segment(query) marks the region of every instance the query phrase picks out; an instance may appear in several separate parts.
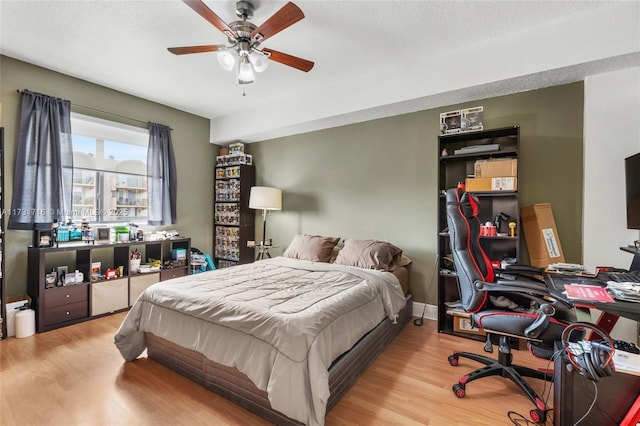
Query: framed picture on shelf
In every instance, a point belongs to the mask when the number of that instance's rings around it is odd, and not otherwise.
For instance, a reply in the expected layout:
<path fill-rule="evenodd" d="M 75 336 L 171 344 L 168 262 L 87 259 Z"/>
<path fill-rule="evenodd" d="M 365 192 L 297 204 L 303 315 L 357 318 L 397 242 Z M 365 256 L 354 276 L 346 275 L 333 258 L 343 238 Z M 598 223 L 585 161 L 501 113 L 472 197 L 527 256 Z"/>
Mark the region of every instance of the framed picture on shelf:
<path fill-rule="evenodd" d="M 94 282 L 99 280 L 101 273 L 101 262 L 93 262 L 91 265 L 91 281 Z"/>
<path fill-rule="evenodd" d="M 101 227 L 96 229 L 96 231 L 97 235 L 94 235 L 95 239 L 99 242 L 109 242 L 110 240 L 110 228 L 105 227 Z"/>
<path fill-rule="evenodd" d="M 57 281 L 58 276 L 56 271 L 48 272 L 45 276 L 45 288 L 48 288 L 55 287 L 58 280 Z"/>
<path fill-rule="evenodd" d="M 54 239 L 53 238 L 53 233 L 51 229 L 45 230 L 34 230 L 34 238 L 33 245 L 36 247 L 49 247 L 53 246 Z"/>

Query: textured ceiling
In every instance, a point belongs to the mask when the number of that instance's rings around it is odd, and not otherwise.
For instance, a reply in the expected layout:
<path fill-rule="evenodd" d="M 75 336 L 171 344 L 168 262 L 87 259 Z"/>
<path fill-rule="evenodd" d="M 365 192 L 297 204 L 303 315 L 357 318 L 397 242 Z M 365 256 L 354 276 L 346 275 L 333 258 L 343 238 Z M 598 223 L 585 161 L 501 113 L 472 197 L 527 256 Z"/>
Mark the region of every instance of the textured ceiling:
<path fill-rule="evenodd" d="M 221 69 L 213 53 L 176 56 L 167 52 L 166 47 L 206 44 L 225 44 L 226 37 L 181 1 L 22 1 L 0 0 L 0 50 L 2 54 L 212 119 L 211 141 L 221 143 L 237 140 L 252 141 L 472 99 L 580 79 L 591 73 L 638 65 L 640 11 L 638 2 L 556 1 L 295 1 L 307 17 L 263 43 L 266 47 L 314 61 L 316 65 L 308 74 L 274 62 L 244 91 L 234 83 L 234 75 Z M 255 0 L 256 11 L 251 21 L 259 25 L 286 3 Z M 206 0 L 206 4 L 227 22 L 235 21 L 235 2 Z"/>

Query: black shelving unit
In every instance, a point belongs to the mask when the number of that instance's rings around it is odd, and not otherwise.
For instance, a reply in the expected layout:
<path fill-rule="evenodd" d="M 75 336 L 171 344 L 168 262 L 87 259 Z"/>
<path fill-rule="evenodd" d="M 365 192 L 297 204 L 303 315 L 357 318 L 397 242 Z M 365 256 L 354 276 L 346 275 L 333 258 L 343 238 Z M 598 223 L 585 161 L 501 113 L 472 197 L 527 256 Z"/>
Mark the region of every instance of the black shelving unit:
<path fill-rule="evenodd" d="M 255 185 L 255 170 L 253 165 L 241 164 L 233 165 L 216 166 L 215 172 L 214 199 L 214 256 L 217 269 L 226 267 L 253 262 L 255 254 L 255 249 L 248 246 L 248 242 L 255 240 L 255 211 L 249 208 L 249 200 L 251 187 Z"/>
<path fill-rule="evenodd" d="M 57 247 L 28 247 L 28 277 L 27 291 L 32 300 L 32 307 L 36 312 L 36 332 L 43 332 L 70 325 L 115 312 L 123 311 L 129 308 L 145 288 L 156 282 L 190 274 L 190 238 L 174 238 L 165 240 L 155 241 L 90 244 L 79 242 L 62 243 Z M 46 276 L 62 266 L 66 267 L 68 272 L 79 271 L 83 276 L 82 282 L 68 285 L 55 285 L 46 281 Z M 152 259 L 160 260 L 163 265 L 168 261 L 172 264 L 155 272 L 142 273 L 129 270 L 132 252 L 140 252 L 142 263 L 151 262 Z M 100 261 L 100 272 L 104 274 L 107 269 L 118 269 L 122 266 L 122 276 L 111 279 L 93 277 L 93 267 Z M 173 252 L 178 248 L 185 256 L 184 261 L 171 263 Z"/>
<path fill-rule="evenodd" d="M 456 331 L 455 322 L 460 320 L 451 312 L 456 312 L 455 304 L 460 298 L 457 279 L 452 261 L 447 225 L 445 192 L 449 189 L 453 188 L 475 174 L 476 161 L 481 160 L 518 158 L 519 148 L 519 126 L 448 135 L 439 136 L 439 178 L 438 227 L 438 251 L 440 261 L 438 283 L 438 331 L 478 339 L 484 339 L 481 333 L 471 333 Z M 501 262 L 506 259 L 516 262 L 519 260 L 520 232 L 520 215 L 516 177 L 516 186 L 514 190 L 489 191 L 473 192 L 480 200 L 479 220 L 493 223 L 499 214 L 503 213 L 509 218 L 502 222 L 497 236 L 484 236 L 480 238 L 480 243 L 490 259 Z M 456 151 L 472 146 L 495 145 L 500 147 L 496 150 L 457 154 Z M 516 222 L 515 236 L 511 236 L 507 222 Z"/>
<path fill-rule="evenodd" d="M 3 213 L 0 220 L 0 315 L 2 319 L 2 323 L 0 331 L 0 338 L 4 338 L 8 337 L 7 326 L 6 297 L 5 276 L 5 216 Z M 5 194 L 4 196 L 4 128 L 0 127 L 0 212 L 5 212 L 4 203 Z"/>

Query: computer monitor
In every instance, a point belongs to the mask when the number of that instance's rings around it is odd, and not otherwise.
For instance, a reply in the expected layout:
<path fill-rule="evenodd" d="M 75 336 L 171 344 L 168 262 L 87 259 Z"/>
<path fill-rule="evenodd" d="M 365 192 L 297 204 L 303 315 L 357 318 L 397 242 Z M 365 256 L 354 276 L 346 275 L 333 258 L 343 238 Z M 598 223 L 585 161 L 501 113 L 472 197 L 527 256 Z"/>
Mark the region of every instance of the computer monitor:
<path fill-rule="evenodd" d="M 626 207 L 627 229 L 640 229 L 640 153 L 638 153 L 625 159 L 625 178 L 626 200 Z"/>

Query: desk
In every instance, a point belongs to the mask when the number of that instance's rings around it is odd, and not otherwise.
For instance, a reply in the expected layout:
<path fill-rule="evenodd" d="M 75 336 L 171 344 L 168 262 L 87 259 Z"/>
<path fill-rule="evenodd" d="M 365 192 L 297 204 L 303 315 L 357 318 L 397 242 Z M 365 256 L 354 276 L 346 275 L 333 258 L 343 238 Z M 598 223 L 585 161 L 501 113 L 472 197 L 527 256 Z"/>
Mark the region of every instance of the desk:
<path fill-rule="evenodd" d="M 584 425 L 617 426 L 631 407 L 640 391 L 640 377 L 623 373 L 617 373 L 612 376 L 602 378 L 599 382 L 592 382 L 584 376 L 575 371 L 571 372 L 566 369 L 568 361 L 564 355 L 556 358 L 554 366 L 554 426 L 566 426 L 575 424 L 587 411 L 594 397 L 594 383 L 597 385 L 597 398 L 591 413 L 580 423 Z M 626 317 L 636 321 L 640 321 L 640 304 L 631 302 L 602 303 L 587 301 L 571 301 L 577 306 L 595 308 L 603 312 L 596 323 L 609 333 L 620 316 Z M 545 274 L 545 280 L 550 292 L 555 297 L 564 300 L 568 299 L 562 293 L 565 284 L 573 283 L 591 285 L 605 285 L 608 278 L 604 272 L 593 278 L 572 275 L 552 274 Z M 555 349 L 561 349 L 561 345 Z"/>
<path fill-rule="evenodd" d="M 587 411 L 593 400 L 595 392 L 594 383 L 597 387 L 597 397 L 594 405 L 588 416 L 580 423 L 581 425 L 618 426 L 633 404 L 640 391 L 640 376 L 621 373 L 616 373 L 612 376 L 602 378 L 597 382 L 592 382 L 586 377 L 574 371 L 570 372 L 566 369 L 569 362 L 564 354 L 556 358 L 554 365 L 554 426 L 570 426 L 575 424 Z M 562 349 L 562 345 L 558 344 L 555 349 Z"/>
<path fill-rule="evenodd" d="M 607 303 L 588 301 L 570 300 L 575 306 L 593 308 L 600 310 L 602 314 L 596 323 L 609 334 L 617 322 L 619 317 L 625 317 L 640 322 L 640 303 L 617 301 L 614 303 Z M 608 279 L 606 273 L 600 273 L 595 277 L 586 277 L 580 276 L 549 273 L 545 275 L 545 280 L 550 293 L 553 297 L 563 300 L 567 300 L 567 296 L 563 294 L 565 284 L 580 284 L 605 286 Z"/>

